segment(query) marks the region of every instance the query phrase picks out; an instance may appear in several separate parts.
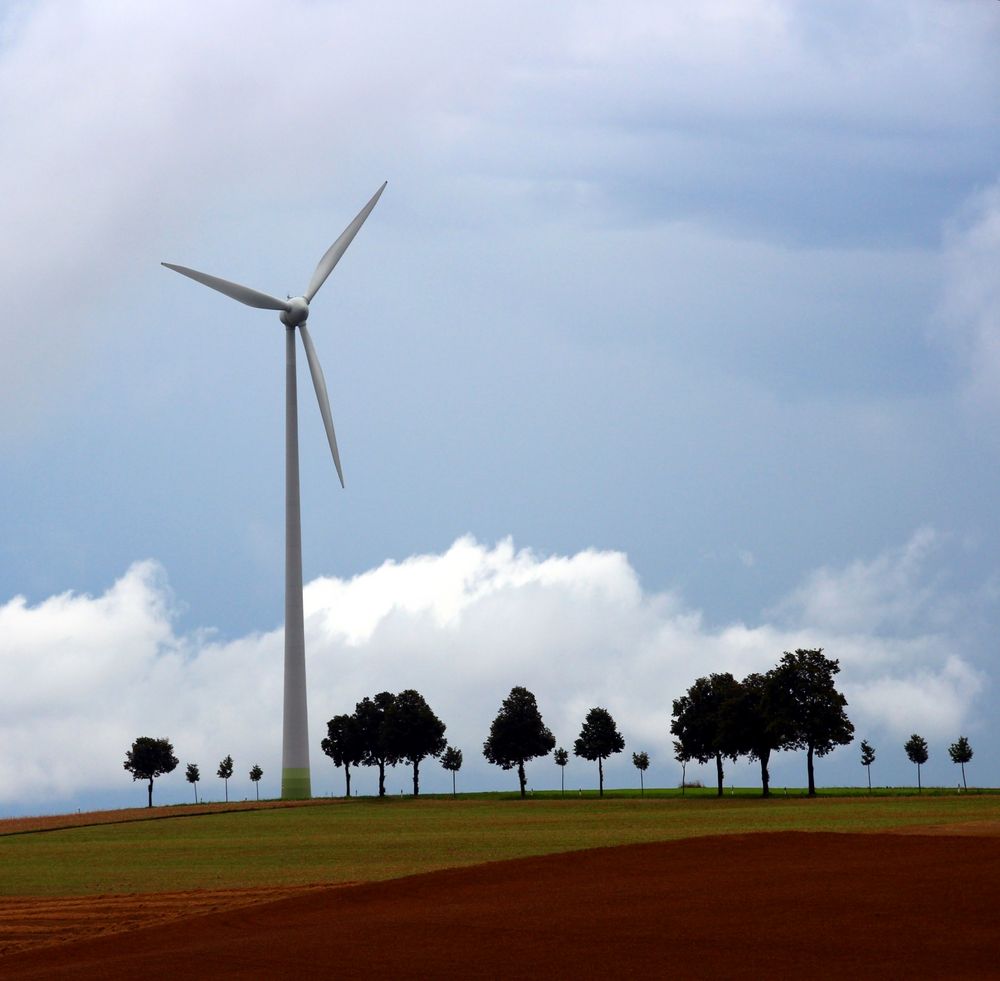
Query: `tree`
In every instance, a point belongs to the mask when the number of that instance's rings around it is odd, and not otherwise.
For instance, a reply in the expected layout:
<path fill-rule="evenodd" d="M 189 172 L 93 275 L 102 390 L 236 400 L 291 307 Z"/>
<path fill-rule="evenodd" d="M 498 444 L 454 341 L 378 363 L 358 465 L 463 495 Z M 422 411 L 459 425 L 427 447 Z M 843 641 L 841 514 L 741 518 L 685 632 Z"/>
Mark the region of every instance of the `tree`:
<path fill-rule="evenodd" d="M 453 779 L 453 797 L 456 793 L 456 787 L 455 782 L 457 773 L 461 768 L 463 761 L 463 755 L 462 750 L 449 746 L 445 750 L 440 759 L 442 767 L 447 771 L 451 772 Z"/>
<path fill-rule="evenodd" d="M 350 767 L 361 764 L 364 753 L 364 746 L 361 727 L 356 716 L 341 714 L 328 721 L 328 734 L 321 742 L 322 751 L 331 759 L 335 767 L 343 767 L 345 773 L 346 797 L 351 797 L 351 776 Z"/>
<path fill-rule="evenodd" d="M 781 725 L 781 720 L 772 713 L 771 704 L 776 679 L 773 671 L 765 674 L 751 673 L 734 687 L 718 708 L 722 743 L 728 748 L 759 762 L 763 797 L 769 797 L 769 763 L 772 753 L 782 748 L 787 740 L 788 735 Z"/>
<path fill-rule="evenodd" d="M 632 759 L 634 766 L 638 769 L 640 776 L 641 796 L 644 796 L 644 780 L 643 776 L 649 765 L 649 757 L 645 751 L 640 753 L 633 753 Z"/>
<path fill-rule="evenodd" d="M 415 690 L 409 689 L 399 693 L 386 711 L 383 723 L 383 739 L 390 754 L 400 760 L 404 760 L 412 765 L 413 796 L 419 795 L 419 763 L 427 757 L 438 757 L 445 749 L 447 744 L 444 734 L 447 727 L 434 713 L 421 694 Z"/>
<path fill-rule="evenodd" d="M 197 764 L 189 763 L 186 769 L 186 780 L 193 785 L 196 805 L 198 803 L 197 784 L 200 779 L 200 771 Z"/>
<path fill-rule="evenodd" d="M 379 771 L 379 797 L 385 797 L 385 766 L 395 766 L 399 761 L 399 757 L 395 756 L 386 743 L 384 727 L 385 715 L 397 697 L 388 691 L 384 691 L 371 698 L 366 697 L 356 705 L 354 716 L 358 724 L 362 748 L 361 764 L 368 766 L 377 766 Z"/>
<path fill-rule="evenodd" d="M 679 740 L 673 740 L 674 757 L 682 766 L 682 782 L 681 782 L 682 796 L 686 791 L 686 764 L 690 761 L 690 757 Z"/>
<path fill-rule="evenodd" d="M 723 797 L 723 758 L 735 760 L 739 754 L 739 747 L 729 742 L 731 727 L 723 725 L 723 705 L 739 693 L 739 683 L 729 672 L 697 679 L 682 697 L 673 701 L 672 723 L 670 729 L 680 747 L 677 758 L 684 763 L 693 760 L 703 764 L 715 759 L 717 774 L 717 796 Z"/>
<path fill-rule="evenodd" d="M 967 791 L 966 777 L 964 767 L 966 763 L 970 762 L 973 757 L 973 751 L 967 737 L 961 735 L 957 741 L 949 746 L 949 754 L 953 763 L 960 764 L 962 774 L 963 786 Z"/>
<path fill-rule="evenodd" d="M 904 749 L 910 761 L 917 765 L 918 783 L 918 793 L 922 791 L 920 769 L 921 765 L 926 763 L 929 757 L 928 749 L 928 745 L 925 739 L 914 733 L 904 745 Z"/>
<path fill-rule="evenodd" d="M 217 772 L 217 776 L 225 780 L 225 799 L 228 803 L 228 779 L 233 776 L 234 764 L 231 756 L 227 754 L 227 757 L 220 762 Z"/>
<path fill-rule="evenodd" d="M 870 765 L 876 760 L 876 754 L 874 749 L 866 740 L 862 740 L 861 745 L 861 764 L 866 767 L 868 776 L 868 787 L 870 793 L 871 791 L 871 786 Z"/>
<path fill-rule="evenodd" d="M 153 782 L 156 777 L 172 772 L 180 761 L 173 755 L 173 747 L 168 738 L 138 737 L 127 752 L 123 766 L 125 770 L 131 773 L 133 780 L 148 780 L 148 807 L 152 807 Z"/>
<path fill-rule="evenodd" d="M 514 687 L 507 698 L 503 701 L 496 717 L 492 722 L 489 735 L 483 746 L 484 758 L 507 771 L 517 766 L 521 798 L 525 797 L 526 778 L 523 764 L 530 759 L 547 755 L 555 747 L 555 740 L 550 730 L 544 725 L 534 695 L 524 687 Z"/>
<path fill-rule="evenodd" d="M 565 768 L 568 762 L 568 752 L 561 747 L 554 750 L 554 760 L 556 765 L 560 767 L 561 781 L 561 795 L 564 796 L 564 782 Z"/>
<path fill-rule="evenodd" d="M 794 653 L 786 652 L 771 673 L 771 682 L 768 687 L 768 709 L 769 723 L 782 737 L 782 748 L 807 750 L 808 795 L 815 796 L 814 756 L 826 756 L 838 745 L 847 745 L 853 740 L 854 727 L 845 713 L 846 699 L 834 686 L 834 677 L 840 670 L 838 661 L 824 656 L 821 649 L 797 649 Z"/>
<path fill-rule="evenodd" d="M 256 798 L 259 802 L 259 782 L 263 775 L 263 772 L 259 765 L 255 764 L 249 772 L 250 779 L 254 783 L 256 794 Z"/>
<path fill-rule="evenodd" d="M 625 744 L 610 713 L 602 707 L 595 707 L 588 712 L 579 737 L 574 741 L 574 755 L 592 761 L 597 760 L 599 768 L 599 796 L 603 798 L 603 761 L 613 754 L 621 752 L 624 748 Z"/>

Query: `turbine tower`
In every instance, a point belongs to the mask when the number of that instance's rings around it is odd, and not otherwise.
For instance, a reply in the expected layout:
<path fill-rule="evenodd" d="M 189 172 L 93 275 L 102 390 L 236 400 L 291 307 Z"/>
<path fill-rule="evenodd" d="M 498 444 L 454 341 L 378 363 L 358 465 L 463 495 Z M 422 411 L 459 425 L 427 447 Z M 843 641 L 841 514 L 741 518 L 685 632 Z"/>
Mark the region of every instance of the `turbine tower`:
<path fill-rule="evenodd" d="M 300 334 L 337 474 L 343 487 L 344 481 L 324 377 L 306 323 L 309 313 L 309 305 L 375 206 L 385 187 L 384 183 L 321 258 L 303 295 L 283 300 L 238 284 L 182 266 L 164 262 L 164 266 L 254 308 L 280 311 L 280 320 L 286 329 L 286 424 L 285 485 L 286 491 L 285 530 L 286 534 L 282 792 L 282 799 L 306 799 L 311 798 L 302 588 L 301 520 L 300 516 L 295 332 Z"/>

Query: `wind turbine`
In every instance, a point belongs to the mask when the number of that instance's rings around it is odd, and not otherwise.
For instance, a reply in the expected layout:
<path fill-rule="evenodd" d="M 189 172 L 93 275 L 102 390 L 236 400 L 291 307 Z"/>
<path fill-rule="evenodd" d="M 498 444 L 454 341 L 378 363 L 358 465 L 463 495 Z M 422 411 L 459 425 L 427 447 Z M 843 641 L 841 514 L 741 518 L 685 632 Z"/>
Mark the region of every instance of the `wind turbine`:
<path fill-rule="evenodd" d="M 375 206 L 386 186 L 385 182 L 321 258 L 304 293 L 283 300 L 239 284 L 182 266 L 164 262 L 164 266 L 253 308 L 280 311 L 280 320 L 286 329 L 286 380 L 285 531 L 286 535 L 282 793 L 282 799 L 307 799 L 311 797 L 309 758 L 302 587 L 301 525 L 300 516 L 295 333 L 297 329 L 301 337 L 336 470 L 342 486 L 344 481 L 324 377 L 306 323 L 309 313 L 309 305 Z"/>

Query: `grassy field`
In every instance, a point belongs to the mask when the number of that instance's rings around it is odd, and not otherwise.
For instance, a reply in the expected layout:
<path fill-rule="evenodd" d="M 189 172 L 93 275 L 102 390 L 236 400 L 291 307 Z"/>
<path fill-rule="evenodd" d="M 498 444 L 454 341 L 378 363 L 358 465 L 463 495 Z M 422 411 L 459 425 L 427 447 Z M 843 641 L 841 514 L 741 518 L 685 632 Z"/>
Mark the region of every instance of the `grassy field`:
<path fill-rule="evenodd" d="M 298 808 L 246 810 L 23 834 L 0 836 L 0 895 L 82 895 L 380 880 L 435 869 L 586 848 L 705 835 L 785 830 L 871 832 L 893 828 L 952 825 L 970 822 L 1000 822 L 1000 796 L 989 794 L 824 796 L 816 799 L 779 795 L 769 801 L 736 793 L 719 800 L 705 793 L 661 796 L 649 791 L 645 798 L 615 794 L 604 798 L 540 795 L 525 801 L 503 795 L 472 795 L 465 797 L 358 799 Z M 171 808 L 157 808 L 154 816 L 169 814 Z"/>

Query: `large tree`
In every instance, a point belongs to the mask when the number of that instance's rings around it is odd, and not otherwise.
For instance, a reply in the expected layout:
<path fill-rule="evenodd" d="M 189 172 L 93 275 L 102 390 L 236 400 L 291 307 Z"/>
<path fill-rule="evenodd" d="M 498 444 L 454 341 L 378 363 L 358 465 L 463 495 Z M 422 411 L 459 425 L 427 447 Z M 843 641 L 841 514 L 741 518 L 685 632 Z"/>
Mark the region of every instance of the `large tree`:
<path fill-rule="evenodd" d="M 834 686 L 834 677 L 840 670 L 838 660 L 825 657 L 820 649 L 797 649 L 794 653 L 786 652 L 771 673 L 772 681 L 769 685 L 768 710 L 771 725 L 783 736 L 782 748 L 805 749 L 807 753 L 808 794 L 815 797 L 814 757 L 828 755 L 836 746 L 849 744 L 854 739 L 854 727 L 844 711 L 848 701 Z"/>
<path fill-rule="evenodd" d="M 588 712 L 579 736 L 574 743 L 574 755 L 592 761 L 597 761 L 599 770 L 599 796 L 603 798 L 603 761 L 613 754 L 621 752 L 625 745 L 624 739 L 618 731 L 614 719 L 604 707 L 595 707 Z"/>
<path fill-rule="evenodd" d="M 505 770 L 517 767 L 521 798 L 526 796 L 526 779 L 524 765 L 530 759 L 547 755 L 555 747 L 555 739 L 551 732 L 544 724 L 534 695 L 524 687 L 514 687 L 507 698 L 503 701 L 496 717 L 492 722 L 489 735 L 484 743 L 483 752 L 485 759 Z"/>
<path fill-rule="evenodd" d="M 422 695 L 415 690 L 409 689 L 400 692 L 386 712 L 383 725 L 383 737 L 390 754 L 412 765 L 413 796 L 419 795 L 419 763 L 427 757 L 438 757 L 445 750 L 447 743 L 445 737 L 446 726 L 434 713 Z"/>
<path fill-rule="evenodd" d="M 966 776 L 964 767 L 966 763 L 970 762 L 973 757 L 973 751 L 967 737 L 961 735 L 956 742 L 950 745 L 948 750 L 951 760 L 955 763 L 961 765 L 963 787 L 967 790 Z"/>
<path fill-rule="evenodd" d="M 861 745 L 861 764 L 866 767 L 868 779 L 868 787 L 870 794 L 872 789 L 871 785 L 870 766 L 875 761 L 876 757 L 875 749 L 869 744 L 867 740 L 862 740 Z"/>
<path fill-rule="evenodd" d="M 138 737 L 133 743 L 131 748 L 126 754 L 124 769 L 132 774 L 133 780 L 148 780 L 148 807 L 152 807 L 153 782 L 156 777 L 172 772 L 178 764 L 178 759 L 173 754 L 173 747 L 168 738 Z"/>
<path fill-rule="evenodd" d="M 356 716 L 341 713 L 328 721 L 328 734 L 321 742 L 322 751 L 331 759 L 335 767 L 343 767 L 345 773 L 346 797 L 351 797 L 351 776 L 350 767 L 359 765 L 365 752 L 361 728 Z"/>
<path fill-rule="evenodd" d="M 454 747 L 448 746 L 440 757 L 440 761 L 443 768 L 447 771 L 451 772 L 453 780 L 453 796 L 457 793 L 456 788 L 456 774 L 461 768 L 463 761 L 463 754 L 461 750 Z"/>
<path fill-rule="evenodd" d="M 926 763 L 929 757 L 928 745 L 925 739 L 914 732 L 904 745 L 904 749 L 909 760 L 917 766 L 918 784 L 918 793 L 922 792 L 921 775 L 921 766 Z"/>
<path fill-rule="evenodd" d="M 769 763 L 772 753 L 783 748 L 787 740 L 787 732 L 782 730 L 779 719 L 773 716 L 770 709 L 772 687 L 775 683 L 774 671 L 766 674 L 753 673 L 744 678 L 723 701 L 720 707 L 721 740 L 723 745 L 759 762 L 763 797 L 769 797 Z"/>
<path fill-rule="evenodd" d="M 354 716 L 358 724 L 363 749 L 361 763 L 367 766 L 377 766 L 379 773 L 379 797 L 385 796 L 385 766 L 395 766 L 400 760 L 389 747 L 385 738 L 385 716 L 395 700 L 396 695 L 384 690 L 371 698 L 366 697 L 356 705 Z"/>
<path fill-rule="evenodd" d="M 726 757 L 735 761 L 740 751 L 738 745 L 731 742 L 732 728 L 725 724 L 723 707 L 738 695 L 740 689 L 739 682 L 729 673 L 716 674 L 696 680 L 684 695 L 673 701 L 671 733 L 675 738 L 676 758 L 683 762 L 694 760 L 702 764 L 715 760 L 717 775 L 717 796 L 722 797 L 724 774 L 723 761 Z"/>
<path fill-rule="evenodd" d="M 227 755 L 220 763 L 216 775 L 224 780 L 225 790 L 225 799 L 228 803 L 228 779 L 232 777 L 234 770 L 234 763 L 231 755 Z"/>

